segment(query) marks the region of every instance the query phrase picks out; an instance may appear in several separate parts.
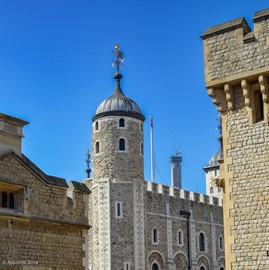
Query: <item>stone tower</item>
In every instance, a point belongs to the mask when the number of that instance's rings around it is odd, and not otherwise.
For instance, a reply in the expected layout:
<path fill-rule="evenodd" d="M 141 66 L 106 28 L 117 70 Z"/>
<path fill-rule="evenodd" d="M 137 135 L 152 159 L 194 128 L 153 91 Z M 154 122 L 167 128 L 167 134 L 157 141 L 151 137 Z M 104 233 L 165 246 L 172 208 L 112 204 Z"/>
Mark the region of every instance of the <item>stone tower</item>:
<path fill-rule="evenodd" d="M 113 94 L 101 103 L 92 119 L 93 179 L 91 185 L 91 219 L 92 229 L 90 233 L 90 269 L 110 270 L 117 269 L 129 270 L 134 269 L 145 269 L 144 246 L 144 204 L 143 200 L 144 170 L 143 125 L 145 119 L 137 103 L 125 96 L 120 87 L 120 82 L 122 75 L 117 71 L 114 77 L 116 81 L 116 87 Z"/>
<path fill-rule="evenodd" d="M 205 78 L 208 94 L 221 113 L 223 136 L 223 160 L 220 160 L 221 181 L 225 182 L 224 197 L 224 222 L 226 270 L 245 269 L 268 269 L 269 259 L 269 181 L 269 141 L 268 108 L 269 97 L 268 90 L 269 62 L 269 9 L 254 13 L 254 27 L 252 31 L 245 19 L 241 18 L 207 29 L 202 36 L 204 44 Z"/>

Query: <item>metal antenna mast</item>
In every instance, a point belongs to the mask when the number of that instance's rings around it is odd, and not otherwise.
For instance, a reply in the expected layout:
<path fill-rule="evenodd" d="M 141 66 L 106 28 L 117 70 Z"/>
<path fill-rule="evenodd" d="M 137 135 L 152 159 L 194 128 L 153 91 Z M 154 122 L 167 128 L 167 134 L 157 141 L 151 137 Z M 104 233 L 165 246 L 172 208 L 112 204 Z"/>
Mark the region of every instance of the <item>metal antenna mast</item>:
<path fill-rule="evenodd" d="M 85 161 L 87 165 L 86 171 L 87 177 L 88 178 L 90 178 L 91 169 L 90 168 L 90 162 L 91 164 L 90 156 L 90 152 L 88 148 L 86 151 L 85 157 L 86 155 L 87 159 Z"/>

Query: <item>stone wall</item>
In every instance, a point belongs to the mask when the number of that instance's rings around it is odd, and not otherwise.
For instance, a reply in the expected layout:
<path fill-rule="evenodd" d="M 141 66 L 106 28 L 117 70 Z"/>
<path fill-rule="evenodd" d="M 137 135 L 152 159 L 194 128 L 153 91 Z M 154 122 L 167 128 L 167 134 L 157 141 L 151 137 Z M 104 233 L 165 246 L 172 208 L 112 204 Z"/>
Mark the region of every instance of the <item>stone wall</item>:
<path fill-rule="evenodd" d="M 88 221 L 87 213 L 88 193 L 80 190 L 74 190 L 72 195 L 73 199 L 67 197 L 67 185 L 57 185 L 55 180 L 55 185 L 46 183 L 44 180 L 45 174 L 39 169 L 32 164 L 32 169 L 28 165 L 31 163 L 24 163 L 24 159 L 12 153 L 0 157 L 0 190 L 8 190 L 14 194 L 16 205 L 13 209 L 9 207 L 3 207 L 2 203 L 3 197 L 1 197 L 0 216 L 0 232 L 1 236 L 0 245 L 0 269 L 47 269 L 87 269 L 88 262 L 86 262 L 87 239 Z"/>
<path fill-rule="evenodd" d="M 269 236 L 268 212 L 269 190 L 268 182 L 269 166 L 269 155 L 268 100 L 269 50 L 269 9 L 255 13 L 254 18 L 254 31 L 251 30 L 244 18 L 239 19 L 210 28 L 202 36 L 204 43 L 205 79 L 209 96 L 222 114 L 223 139 L 224 151 L 224 161 L 221 165 L 221 176 L 225 181 L 224 210 L 226 269 L 231 270 L 268 269 L 269 261 L 267 257 Z M 261 100 L 255 100 L 256 93 L 261 96 Z M 257 112 L 261 114 L 261 118 L 257 118 Z"/>
<path fill-rule="evenodd" d="M 203 265 L 208 269 L 219 269 L 218 264 L 218 260 L 224 257 L 224 250 L 220 250 L 219 245 L 219 238 L 223 233 L 223 224 L 221 200 L 217 198 L 209 200 L 208 196 L 174 188 L 155 184 L 148 181 L 146 184 L 145 205 L 145 223 L 146 239 L 145 243 L 146 249 L 146 263 L 149 270 L 152 262 L 157 261 L 160 266 L 163 264 L 164 269 L 182 269 L 181 267 L 188 262 L 188 248 L 187 225 L 187 220 L 184 216 L 180 215 L 180 211 L 185 211 L 190 212 L 190 237 L 191 241 L 190 246 L 190 254 L 192 269 L 198 269 Z M 199 232 L 205 233 L 206 245 L 205 251 L 199 251 Z M 152 232 L 155 227 L 158 232 L 158 243 L 152 242 Z M 182 231 L 183 241 L 181 246 L 178 242 L 178 231 Z"/>

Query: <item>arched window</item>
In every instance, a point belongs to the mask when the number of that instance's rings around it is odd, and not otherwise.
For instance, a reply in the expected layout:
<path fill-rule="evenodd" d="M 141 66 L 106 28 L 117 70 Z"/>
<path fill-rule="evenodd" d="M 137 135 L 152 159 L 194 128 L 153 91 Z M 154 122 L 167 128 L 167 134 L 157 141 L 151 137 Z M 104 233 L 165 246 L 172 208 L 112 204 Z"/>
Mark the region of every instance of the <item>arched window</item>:
<path fill-rule="evenodd" d="M 224 270 L 224 268 L 222 267 L 220 267 L 220 270 Z"/>
<path fill-rule="evenodd" d="M 178 245 L 182 245 L 183 243 L 183 238 L 182 231 L 178 231 Z"/>
<path fill-rule="evenodd" d="M 213 187 L 210 187 L 210 193 L 213 193 L 214 190 Z"/>
<path fill-rule="evenodd" d="M 201 265 L 200 270 L 205 270 L 205 268 L 206 267 L 202 266 Z"/>
<path fill-rule="evenodd" d="M 8 197 L 6 192 L 4 190 L 2 193 L 2 207 L 3 207 L 7 208 L 7 204 L 8 200 L 7 197 Z"/>
<path fill-rule="evenodd" d="M 119 127 L 125 127 L 125 120 L 122 118 L 120 118 L 119 123 Z"/>
<path fill-rule="evenodd" d="M 159 270 L 159 267 L 157 263 L 153 263 L 152 268 L 152 270 Z"/>
<path fill-rule="evenodd" d="M 125 151 L 125 141 L 122 137 L 119 141 L 119 150 L 121 151 Z"/>
<path fill-rule="evenodd" d="M 204 233 L 201 232 L 199 235 L 199 251 L 205 251 L 205 237 Z"/>
<path fill-rule="evenodd" d="M 15 208 L 14 197 L 14 193 L 10 193 L 9 196 L 10 196 L 9 199 L 9 208 L 14 209 Z"/>
<path fill-rule="evenodd" d="M 97 121 L 95 124 L 95 131 L 99 130 L 99 123 Z"/>
<path fill-rule="evenodd" d="M 220 236 L 219 241 L 219 246 L 220 250 L 223 250 L 223 236 Z"/>
<path fill-rule="evenodd" d="M 95 145 L 95 153 L 98 154 L 100 153 L 100 145 L 98 141 L 97 141 Z"/>
<path fill-rule="evenodd" d="M 144 155 L 144 146 L 142 142 L 140 145 L 140 151 L 141 155 Z"/>
<path fill-rule="evenodd" d="M 158 232 L 156 228 L 154 228 L 152 232 L 152 239 L 153 243 L 158 243 Z"/>

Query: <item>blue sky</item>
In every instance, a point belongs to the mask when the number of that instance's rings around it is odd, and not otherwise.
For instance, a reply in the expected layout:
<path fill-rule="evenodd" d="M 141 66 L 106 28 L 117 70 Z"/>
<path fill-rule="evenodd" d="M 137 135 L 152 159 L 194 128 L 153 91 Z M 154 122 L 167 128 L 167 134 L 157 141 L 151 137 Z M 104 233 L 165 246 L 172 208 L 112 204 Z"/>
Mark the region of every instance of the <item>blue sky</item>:
<path fill-rule="evenodd" d="M 268 1 L 227 0 L 223 1 L 206 0 L 202 1 L 156 0 L 119 1 L 65 0 L 14 0 L 10 1 L 0 0 L 0 111 L 31 122 L 24 130 L 23 153 L 48 174 L 79 181 L 85 178 L 85 153 L 87 148 L 91 148 L 91 119 L 98 105 L 114 91 L 114 70 L 111 66 L 113 56 L 111 52 L 115 43 L 119 43 L 126 59 L 122 72 L 122 90 L 139 104 L 146 118 L 145 125 L 145 178 L 150 180 L 149 131 L 149 115 L 154 115 L 154 141 L 157 167 L 156 180 L 165 184 L 170 184 L 170 171 L 169 156 L 175 153 L 174 143 L 181 148 L 183 159 L 183 188 L 205 193 L 205 177 L 202 168 L 218 149 L 217 112 L 206 92 L 203 74 L 203 48 L 200 36 L 208 27 L 244 16 L 252 28 L 252 18 L 255 12 L 269 7 Z M 175 140 L 171 139 L 172 130 Z"/>

